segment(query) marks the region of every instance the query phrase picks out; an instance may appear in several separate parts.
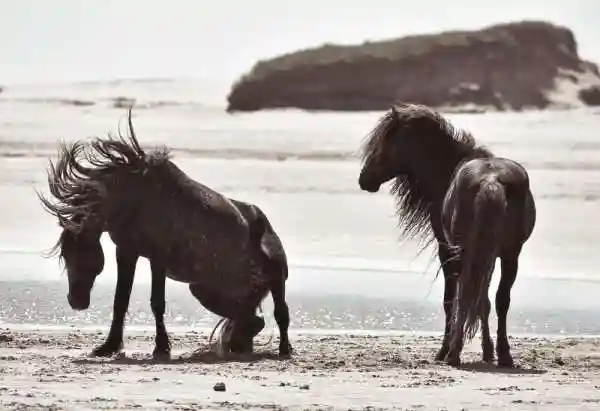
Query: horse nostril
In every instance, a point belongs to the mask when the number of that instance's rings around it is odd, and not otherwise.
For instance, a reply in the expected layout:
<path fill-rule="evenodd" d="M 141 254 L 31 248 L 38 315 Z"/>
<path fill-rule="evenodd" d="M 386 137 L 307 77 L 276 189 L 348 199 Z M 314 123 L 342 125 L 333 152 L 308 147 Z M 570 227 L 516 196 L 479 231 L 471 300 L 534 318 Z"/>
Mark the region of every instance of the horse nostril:
<path fill-rule="evenodd" d="M 373 193 L 378 191 L 379 187 L 379 185 L 373 181 L 367 178 L 363 175 L 361 174 L 359 178 L 359 185 L 361 189 L 362 190 Z"/>

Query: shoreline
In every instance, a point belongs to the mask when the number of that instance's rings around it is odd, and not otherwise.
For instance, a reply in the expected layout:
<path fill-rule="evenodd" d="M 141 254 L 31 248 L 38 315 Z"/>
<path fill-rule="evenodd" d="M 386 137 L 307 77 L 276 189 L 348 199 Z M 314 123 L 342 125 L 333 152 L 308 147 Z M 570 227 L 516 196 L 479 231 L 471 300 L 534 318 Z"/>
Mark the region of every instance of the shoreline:
<path fill-rule="evenodd" d="M 517 367 L 513 369 L 502 369 L 480 362 L 481 352 L 477 339 L 467 344 L 462 355 L 463 365 L 457 368 L 434 362 L 433 358 L 441 341 L 439 337 L 404 335 L 391 336 L 295 334 L 292 338 L 294 353 L 290 360 L 277 357 L 277 337 L 271 346 L 257 349 L 255 354 L 248 356 L 231 356 L 223 360 L 207 350 L 208 334 L 171 332 L 173 355 L 170 361 L 160 362 L 152 360 L 153 332 L 136 332 L 126 328 L 124 352 L 108 359 L 88 358 L 92 348 L 103 341 L 107 332 L 66 330 L 63 334 L 44 331 L 12 331 L 0 333 L 0 407 L 7 410 L 28 409 L 38 410 L 141 409 L 180 410 L 213 409 L 311 409 L 496 410 L 507 409 L 534 410 L 538 408 L 592 410 L 600 405 L 600 338 L 562 338 L 553 340 L 545 337 L 520 338 L 509 337 Z M 225 383 L 225 392 L 213 389 L 216 383 Z"/>
<path fill-rule="evenodd" d="M 399 337 L 430 338 L 442 338 L 443 330 L 419 330 L 349 329 L 289 328 L 289 336 L 309 337 L 327 337 L 331 336 L 340 337 Z M 11 332 L 61 334 L 77 332 L 86 333 L 103 333 L 107 334 L 111 324 L 101 325 L 70 325 L 38 324 L 13 324 L 0 322 L 0 335 Z M 568 339 L 589 340 L 600 339 L 600 334 L 554 334 L 509 332 L 509 338 L 524 339 L 540 339 L 556 341 Z M 203 334 L 210 335 L 213 329 L 212 327 L 177 326 L 167 326 L 168 335 L 185 334 Z M 149 334 L 154 335 L 155 329 L 154 325 L 125 324 L 125 338 L 128 334 Z M 272 320 L 269 319 L 264 330 L 259 334 L 259 338 L 266 338 L 270 333 L 268 327 Z M 272 324 L 274 339 L 278 338 L 279 332 L 276 325 Z"/>

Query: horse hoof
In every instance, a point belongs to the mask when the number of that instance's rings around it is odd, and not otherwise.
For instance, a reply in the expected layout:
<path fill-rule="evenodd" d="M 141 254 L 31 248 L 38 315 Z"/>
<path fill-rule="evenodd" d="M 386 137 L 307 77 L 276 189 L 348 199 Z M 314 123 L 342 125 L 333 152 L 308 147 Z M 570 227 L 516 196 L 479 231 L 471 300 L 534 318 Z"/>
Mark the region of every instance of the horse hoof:
<path fill-rule="evenodd" d="M 459 356 L 452 355 L 448 355 L 445 359 L 446 364 L 453 367 L 457 367 L 459 366 L 461 362 Z"/>
<path fill-rule="evenodd" d="M 497 364 L 499 368 L 513 368 L 514 366 L 514 362 L 511 356 L 510 355 L 508 356 L 499 357 L 498 362 L 498 364 Z"/>
<path fill-rule="evenodd" d="M 447 350 L 441 349 L 437 354 L 435 358 L 435 361 L 439 362 L 443 362 L 445 359 L 447 355 Z"/>
<path fill-rule="evenodd" d="M 291 355 L 293 351 L 291 345 L 287 344 L 288 345 L 281 345 L 279 348 L 279 356 L 282 357 L 286 358 L 291 357 Z"/>
<path fill-rule="evenodd" d="M 156 361 L 169 361 L 171 358 L 171 354 L 169 351 L 155 350 L 153 353 L 153 359 Z"/>
<path fill-rule="evenodd" d="M 493 363 L 494 359 L 494 355 L 493 354 L 489 355 L 490 354 L 484 354 L 482 357 L 482 361 L 486 363 Z"/>
<path fill-rule="evenodd" d="M 113 344 L 103 344 L 92 351 L 91 356 L 94 357 L 110 357 L 121 352 L 123 348 L 123 347 L 122 343 L 116 346 Z"/>

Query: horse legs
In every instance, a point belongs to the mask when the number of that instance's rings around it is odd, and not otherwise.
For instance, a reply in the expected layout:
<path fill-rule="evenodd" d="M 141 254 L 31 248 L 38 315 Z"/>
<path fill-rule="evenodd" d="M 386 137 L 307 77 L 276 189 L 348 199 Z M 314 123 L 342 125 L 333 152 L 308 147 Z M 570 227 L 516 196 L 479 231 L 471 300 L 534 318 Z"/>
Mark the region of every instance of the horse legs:
<path fill-rule="evenodd" d="M 231 332 L 230 347 L 231 352 L 238 353 L 249 353 L 253 352 L 253 339 L 265 328 L 265 323 L 264 319 L 256 315 L 256 308 L 260 302 L 261 298 L 257 303 L 254 299 L 252 303 L 240 305 L 239 313 L 237 317 L 234 317 L 234 321 L 233 328 Z"/>
<path fill-rule="evenodd" d="M 286 279 L 281 274 L 281 269 L 278 276 L 270 280 L 270 288 L 272 297 L 274 304 L 274 316 L 278 326 L 280 334 L 279 353 L 280 356 L 288 356 L 292 353 L 292 348 L 289 341 L 288 330 L 290 321 L 289 308 L 285 299 L 285 289 L 286 291 L 285 283 Z"/>
<path fill-rule="evenodd" d="M 451 335 L 448 353 L 445 358 L 446 363 L 452 366 L 456 366 L 460 365 L 460 355 L 462 351 L 464 343 L 464 327 L 467 317 L 467 313 L 463 304 L 458 304 L 461 297 L 461 293 L 464 292 L 462 285 L 458 282 L 457 298 L 455 302 L 458 306 L 456 313 L 456 318 L 454 322 L 451 326 Z"/>
<path fill-rule="evenodd" d="M 170 359 L 171 347 L 168 335 L 164 321 L 165 305 L 165 293 L 166 271 L 165 266 L 155 259 L 150 260 L 152 280 L 151 285 L 151 296 L 150 301 L 151 305 L 151 309 L 155 318 L 156 333 L 155 336 L 155 347 L 153 353 L 153 358 L 167 360 Z"/>
<path fill-rule="evenodd" d="M 491 309 L 491 303 L 488 295 L 486 295 L 482 302 L 481 312 L 480 315 L 482 330 L 482 348 L 483 354 L 482 358 L 484 362 L 493 362 L 494 358 L 494 346 L 491 337 L 489 327 L 489 316 Z"/>
<path fill-rule="evenodd" d="M 498 359 L 498 366 L 503 367 L 511 367 L 514 365 L 512 357 L 510 353 L 510 348 L 507 335 L 507 316 L 510 305 L 510 297 L 511 289 L 516 279 L 518 268 L 518 261 L 520 250 L 515 251 L 505 252 L 501 255 L 501 277 L 498 289 L 496 295 L 495 305 L 498 319 L 497 336 L 497 344 L 496 348 Z"/>
<path fill-rule="evenodd" d="M 134 279 L 135 270 L 138 258 L 137 254 L 127 253 L 117 246 L 116 251 L 116 259 L 118 276 L 113 305 L 113 317 L 108 336 L 105 342 L 94 350 L 92 354 L 99 357 L 107 357 L 119 352 L 123 349 L 123 336 L 124 320 L 128 307 Z"/>
<path fill-rule="evenodd" d="M 445 283 L 443 305 L 445 316 L 445 327 L 442 345 L 435 358 L 436 361 L 443 361 L 448 353 L 450 340 L 452 320 L 452 314 L 453 305 L 456 294 L 457 276 L 460 271 L 460 261 L 453 259 L 451 259 L 453 256 L 445 245 L 439 245 L 438 254 L 444 275 Z"/>
<path fill-rule="evenodd" d="M 231 336 L 232 342 L 230 348 L 232 352 L 242 353 L 245 352 L 252 352 L 253 348 L 253 338 L 264 328 L 265 324 L 264 320 L 256 315 L 255 311 L 260 299 L 257 302 L 248 300 L 244 303 L 225 301 L 221 300 L 217 294 L 211 289 L 206 287 L 202 284 L 195 284 L 191 283 L 189 288 L 193 296 L 207 309 L 215 314 L 235 321 Z"/>

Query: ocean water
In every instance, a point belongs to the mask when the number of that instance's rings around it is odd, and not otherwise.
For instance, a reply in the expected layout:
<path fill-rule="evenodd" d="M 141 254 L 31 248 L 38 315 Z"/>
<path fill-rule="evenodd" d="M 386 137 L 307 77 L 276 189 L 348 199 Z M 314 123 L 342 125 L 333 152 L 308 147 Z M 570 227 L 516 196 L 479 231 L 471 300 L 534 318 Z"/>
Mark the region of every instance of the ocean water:
<path fill-rule="evenodd" d="M 289 298 L 293 328 L 435 331 L 442 329 L 442 280 L 434 278 L 438 267 L 432 248 L 417 256 L 418 244 L 400 238 L 394 215 L 394 199 L 384 190 L 374 195 L 360 191 L 357 182 L 360 164 L 356 156 L 362 140 L 382 113 L 313 113 L 291 110 L 229 115 L 210 98 L 210 85 L 186 80 L 154 80 L 43 86 L 10 87 L 0 95 L 0 324 L 94 325 L 109 326 L 115 280 L 114 248 L 108 237 L 102 239 L 108 262 L 94 290 L 90 309 L 83 313 L 71 311 L 66 302 L 66 279 L 55 259 L 46 259 L 41 254 L 53 245 L 60 231 L 55 220 L 43 212 L 34 190 L 47 191 L 45 168 L 49 158 L 55 158 L 57 139 L 71 140 L 98 136 L 125 126 L 125 109 L 113 107 L 113 97 L 138 98 L 133 120 L 137 134 L 144 147 L 166 145 L 172 149 L 175 163 L 194 178 L 230 196 L 260 204 L 281 236 L 290 260 Z M 596 264 L 600 227 L 595 217 L 600 208 L 600 110 L 581 110 L 515 113 L 447 114 L 454 124 L 470 131 L 497 154 L 521 161 L 529 170 L 538 209 L 537 227 L 522 254 L 509 317 L 509 330 L 514 333 L 600 333 L 600 273 Z M 216 319 L 201 308 L 183 285 L 168 281 L 168 324 L 186 327 L 209 327 Z M 149 307 L 149 269 L 146 260 L 139 263 L 129 320 L 132 324 L 151 325 L 153 320 Z M 499 278 L 496 274 L 490 292 L 492 299 Z"/>

